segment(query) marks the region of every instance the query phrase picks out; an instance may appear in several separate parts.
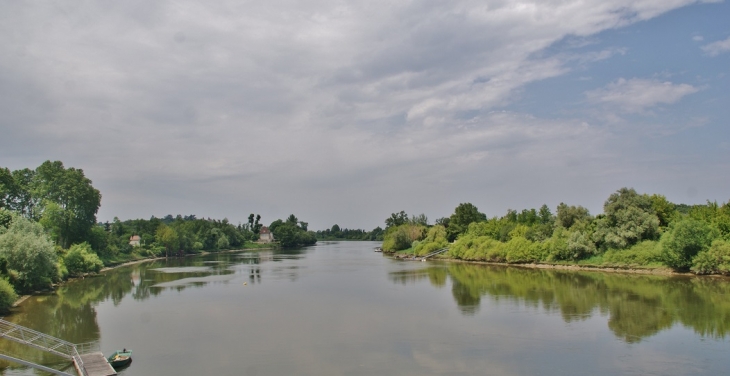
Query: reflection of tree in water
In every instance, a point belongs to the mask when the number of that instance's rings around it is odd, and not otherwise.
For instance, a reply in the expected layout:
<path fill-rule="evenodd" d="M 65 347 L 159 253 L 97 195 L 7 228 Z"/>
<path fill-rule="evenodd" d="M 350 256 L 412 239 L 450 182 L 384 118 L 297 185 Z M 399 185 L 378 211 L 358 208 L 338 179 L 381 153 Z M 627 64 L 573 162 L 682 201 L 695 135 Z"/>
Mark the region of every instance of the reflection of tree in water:
<path fill-rule="evenodd" d="M 678 323 L 692 328 L 700 335 L 723 339 L 730 331 L 730 281 L 723 279 L 671 277 L 582 272 L 464 264 L 449 264 L 414 270 L 391 273 L 389 278 L 398 283 L 412 283 L 428 277 L 436 287 L 444 286 L 447 274 L 452 284 L 452 292 L 457 305 L 464 315 L 474 315 L 478 310 L 483 296 L 489 296 L 495 303 L 504 300 L 516 301 L 536 309 L 541 308 L 549 312 L 559 312 L 565 321 L 585 320 L 598 312 L 609 315 L 608 327 L 618 337 L 628 342 L 636 342 L 653 335 Z"/>
<path fill-rule="evenodd" d="M 111 278 L 103 277 L 88 278 L 72 282 L 60 287 L 52 294 L 31 297 L 22 305 L 22 309 L 5 318 L 9 321 L 50 335 L 74 343 L 82 343 L 98 341 L 100 337 L 98 324 L 96 318 L 96 312 L 93 307 L 101 301 L 109 299 L 117 303 L 131 288 L 131 281 L 127 278 L 120 278 L 116 275 Z M 60 369 L 69 362 L 63 358 L 7 340 L 1 340 L 0 345 L 0 352 L 36 363 L 47 365 L 53 368 Z M 0 369 L 11 367 L 17 367 L 17 365 L 0 362 Z"/>
<path fill-rule="evenodd" d="M 59 287 L 53 294 L 34 296 L 25 301 L 20 309 L 3 319 L 73 343 L 83 343 L 97 341 L 101 338 L 94 307 L 101 302 L 111 300 L 116 307 L 128 294 L 135 300 L 144 300 L 162 293 L 168 288 L 153 287 L 160 283 L 177 281 L 186 278 L 229 275 L 236 272 L 232 267 L 238 264 L 251 265 L 250 278 L 260 283 L 261 279 L 260 263 L 264 261 L 279 261 L 277 254 L 269 253 L 222 253 L 193 258 L 160 260 L 109 270 L 99 276 L 72 281 Z M 61 369 L 70 362 L 60 357 L 7 340 L 0 340 L 0 352 L 54 368 Z M 153 271 L 153 269 L 187 267 L 199 267 L 199 271 L 178 273 L 168 273 Z M 209 282 L 196 282 L 191 284 L 176 285 L 170 288 L 179 291 L 192 287 L 201 287 Z M 286 252 L 285 259 L 300 258 L 303 252 L 294 250 Z M 17 364 L 0 361 L 0 374 L 6 368 L 19 368 Z"/>

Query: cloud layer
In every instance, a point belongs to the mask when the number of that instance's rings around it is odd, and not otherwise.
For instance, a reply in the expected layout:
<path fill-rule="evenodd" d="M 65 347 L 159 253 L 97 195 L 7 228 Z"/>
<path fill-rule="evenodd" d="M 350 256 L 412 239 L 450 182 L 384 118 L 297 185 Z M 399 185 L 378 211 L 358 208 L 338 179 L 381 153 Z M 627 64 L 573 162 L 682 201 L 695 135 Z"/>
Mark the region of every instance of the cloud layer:
<path fill-rule="evenodd" d="M 524 111 L 509 111 L 531 84 L 565 76 L 575 69 L 576 60 L 586 66 L 627 52 L 619 46 L 593 49 L 570 48 L 554 53 L 549 48 L 565 40 L 585 41 L 603 32 L 627 27 L 698 1 L 681 0 L 603 1 L 474 1 L 426 2 L 284 0 L 264 2 L 131 1 L 121 3 L 64 1 L 41 5 L 31 2 L 10 2 L 0 6 L 4 27 L 0 35 L 1 165 L 15 168 L 36 166 L 46 159 L 58 159 L 85 170 L 103 192 L 102 219 L 144 217 L 178 212 L 243 220 L 251 212 L 260 212 L 272 220 L 292 212 L 320 228 L 332 225 L 373 228 L 393 210 L 425 211 L 433 217 L 447 215 L 459 202 L 470 201 L 499 212 L 509 207 L 530 207 L 572 199 L 587 205 L 625 184 L 634 186 L 628 166 L 616 163 L 621 157 L 611 145 L 623 136 L 621 129 L 608 130 L 589 113 L 545 119 Z M 585 92 L 592 110 L 640 113 L 660 105 L 671 105 L 698 91 L 698 85 L 622 75 Z M 725 45 L 713 43 L 703 48 L 710 55 L 721 53 Z"/>

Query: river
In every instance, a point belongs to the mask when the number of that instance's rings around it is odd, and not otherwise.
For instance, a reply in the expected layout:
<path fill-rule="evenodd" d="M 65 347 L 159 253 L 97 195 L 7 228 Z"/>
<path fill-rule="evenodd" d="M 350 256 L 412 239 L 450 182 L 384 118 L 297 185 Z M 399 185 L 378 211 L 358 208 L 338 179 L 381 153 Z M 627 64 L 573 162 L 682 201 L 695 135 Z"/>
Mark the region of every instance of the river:
<path fill-rule="evenodd" d="M 124 376 L 207 375 L 712 375 L 725 374 L 730 368 L 730 280 L 722 278 L 697 278 L 531 269 L 458 263 L 396 261 L 373 251 L 379 242 L 321 242 L 316 246 L 294 251 L 243 251 L 140 263 L 107 271 L 101 276 L 67 283 L 52 294 L 29 297 L 7 320 L 77 343 L 97 341 L 105 355 L 123 347 L 134 350 L 132 365 L 119 373 Z M 0 339 L 0 352 L 69 371 L 67 361 Z M 12 364 L 0 363 L 1 375 L 35 375 L 40 373 Z"/>

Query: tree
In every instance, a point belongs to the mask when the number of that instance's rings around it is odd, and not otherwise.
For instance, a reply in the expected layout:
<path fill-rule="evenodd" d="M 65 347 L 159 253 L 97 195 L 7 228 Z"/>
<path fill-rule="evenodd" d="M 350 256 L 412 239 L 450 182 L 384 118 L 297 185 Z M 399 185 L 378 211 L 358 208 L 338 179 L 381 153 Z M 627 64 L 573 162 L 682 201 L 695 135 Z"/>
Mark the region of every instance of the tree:
<path fill-rule="evenodd" d="M 32 196 L 40 201 L 39 217 L 43 219 L 42 224 L 54 232 L 54 240 L 63 248 L 68 248 L 71 244 L 83 242 L 87 239 L 92 227 L 96 224 L 96 214 L 100 206 L 101 196 L 100 192 L 93 187 L 90 180 L 84 176 L 83 170 L 72 168 L 65 169 L 61 161 L 52 162 L 46 161 L 36 169 L 32 182 Z"/>
<path fill-rule="evenodd" d="M 659 226 L 663 227 L 667 227 L 671 221 L 678 217 L 678 213 L 676 209 L 676 205 L 668 201 L 665 196 L 657 194 L 650 195 L 651 206 L 654 212 L 659 220 Z"/>
<path fill-rule="evenodd" d="M 52 282 L 59 280 L 59 271 L 57 263 L 58 259 L 53 244 L 46 235 L 41 225 L 19 215 L 15 215 L 7 229 L 0 227 L 0 256 L 7 260 L 7 267 L 9 272 L 13 277 L 13 283 L 18 291 L 25 292 L 49 288 Z"/>
<path fill-rule="evenodd" d="M 639 195 L 634 189 L 622 188 L 610 196 L 604 205 L 604 217 L 597 220 L 596 230 L 593 236 L 593 240 L 610 248 L 623 249 L 635 244 L 642 240 L 656 239 L 659 233 L 659 220 L 653 210 L 650 198 L 646 195 Z"/>
<path fill-rule="evenodd" d="M 466 231 L 469 225 L 474 222 L 486 221 L 486 215 L 478 211 L 477 207 L 470 203 L 461 203 L 455 208 L 455 212 L 450 217 L 447 229 L 447 239 L 451 242 L 455 240 L 458 235 Z"/>
<path fill-rule="evenodd" d="M 392 227 L 396 227 L 404 224 L 409 221 L 408 220 L 409 218 L 405 211 L 401 211 L 398 213 L 392 213 L 390 217 L 385 220 L 386 226 L 386 230 Z"/>
<path fill-rule="evenodd" d="M 417 225 L 428 226 L 428 218 L 425 214 L 421 214 L 412 216 L 410 222 Z"/>
<path fill-rule="evenodd" d="M 156 232 L 156 239 L 157 243 L 164 246 L 166 251 L 166 257 L 170 256 L 169 255 L 170 251 L 175 252 L 179 249 L 179 238 L 178 234 L 175 230 L 164 224 L 161 224 Z"/>
<path fill-rule="evenodd" d="M 287 219 L 287 221 L 277 220 L 272 223 L 269 227 L 275 238 L 284 248 L 289 248 L 312 245 L 316 243 L 316 237 L 314 233 L 306 230 L 306 225 L 301 227 L 297 225 L 301 223 L 292 213 Z"/>
<path fill-rule="evenodd" d="M 6 168 L 0 168 L 0 209 L 11 209 L 13 205 L 13 201 L 17 194 L 18 187 L 17 186 L 10 170 Z"/>
<path fill-rule="evenodd" d="M 71 246 L 67 254 L 64 256 L 63 261 L 70 276 L 80 276 L 89 273 L 97 273 L 103 268 L 103 263 L 88 243 L 82 243 Z"/>
<path fill-rule="evenodd" d="M 586 222 L 592 220 L 589 211 L 585 208 L 581 206 L 569 206 L 561 202 L 557 208 L 556 223 L 565 228 L 569 229 L 576 223 L 580 221 L 584 221 Z"/>
<path fill-rule="evenodd" d="M 290 214 L 286 221 L 288 223 L 296 226 L 298 222 L 299 222 L 297 217 L 293 214 Z"/>
<path fill-rule="evenodd" d="M 544 204 L 540 207 L 538 215 L 539 219 L 539 220 L 541 224 L 551 224 L 554 219 L 552 214 L 549 208 L 546 204 Z"/>
<path fill-rule="evenodd" d="M 690 269 L 694 256 L 703 251 L 707 250 L 710 246 L 715 238 L 719 235 L 717 231 L 705 222 L 690 218 L 673 222 L 666 233 L 662 237 L 661 241 L 662 247 L 662 258 L 666 264 L 676 270 L 682 271 L 686 271 Z"/>

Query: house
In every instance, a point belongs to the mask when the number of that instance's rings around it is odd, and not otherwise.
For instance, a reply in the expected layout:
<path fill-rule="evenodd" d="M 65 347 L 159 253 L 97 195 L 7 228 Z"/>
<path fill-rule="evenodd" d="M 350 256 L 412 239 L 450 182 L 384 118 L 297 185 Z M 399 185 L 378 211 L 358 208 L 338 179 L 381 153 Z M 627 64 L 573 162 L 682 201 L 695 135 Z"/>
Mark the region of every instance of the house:
<path fill-rule="evenodd" d="M 274 237 L 268 227 L 264 226 L 260 229 L 259 235 L 260 235 L 259 243 L 267 243 L 272 242 L 274 241 Z"/>
<path fill-rule="evenodd" d="M 129 244 L 134 247 L 140 246 L 141 241 L 141 237 L 138 235 L 134 235 L 130 237 Z"/>

